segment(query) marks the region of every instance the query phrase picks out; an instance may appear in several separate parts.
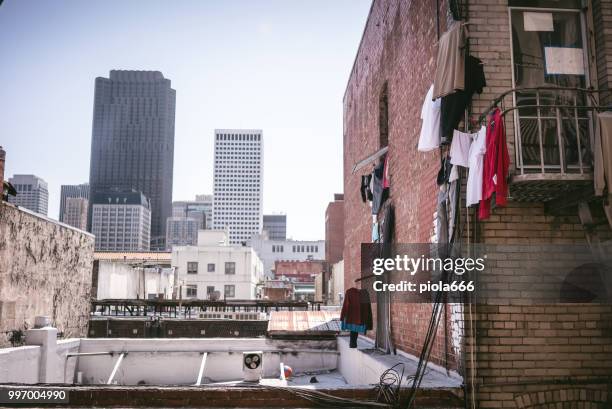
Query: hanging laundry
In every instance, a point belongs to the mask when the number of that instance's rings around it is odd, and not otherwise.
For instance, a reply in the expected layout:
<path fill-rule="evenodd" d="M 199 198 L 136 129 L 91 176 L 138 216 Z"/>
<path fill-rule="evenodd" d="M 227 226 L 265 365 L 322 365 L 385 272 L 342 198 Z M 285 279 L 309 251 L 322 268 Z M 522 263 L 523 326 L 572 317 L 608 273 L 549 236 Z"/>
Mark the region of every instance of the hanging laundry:
<path fill-rule="evenodd" d="M 365 334 L 367 330 L 371 330 L 373 326 L 371 305 L 369 295 L 366 290 L 362 290 L 352 287 L 346 291 L 340 316 L 341 324 L 341 330 L 351 332 L 350 347 L 357 348 L 357 334 L 361 333 Z"/>
<path fill-rule="evenodd" d="M 509 156 L 506 141 L 503 119 L 499 108 L 495 108 L 490 117 L 487 130 L 486 143 L 486 150 L 483 162 L 483 183 L 482 198 L 479 209 L 479 218 L 482 220 L 488 218 L 490 214 L 491 200 L 495 193 L 495 205 L 502 206 L 507 205 L 508 186 L 507 182 L 509 163 Z"/>
<path fill-rule="evenodd" d="M 438 148 L 440 144 L 440 98 L 432 102 L 433 88 L 432 84 L 427 94 L 423 103 L 421 113 L 422 125 L 417 150 L 423 152 L 431 151 Z"/>
<path fill-rule="evenodd" d="M 473 134 L 461 132 L 457 130 L 454 130 L 453 137 L 450 149 L 450 164 L 457 165 L 465 167 L 469 167 L 469 159 L 468 161 L 470 147 L 472 143 Z"/>
<path fill-rule="evenodd" d="M 389 157 L 388 153 L 385 157 L 384 163 L 383 182 L 383 188 L 385 188 L 385 189 L 390 187 L 389 174 Z"/>
<path fill-rule="evenodd" d="M 371 174 L 366 174 L 368 175 L 362 175 L 361 178 L 361 185 L 360 189 L 361 197 L 363 202 L 371 201 L 373 196 L 370 187 L 371 180 L 372 176 Z"/>
<path fill-rule="evenodd" d="M 466 207 L 469 207 L 475 204 L 478 204 L 482 198 L 483 170 L 483 165 L 484 155 L 486 151 L 486 127 L 482 126 L 480 130 L 475 134 L 469 152 L 469 168 L 466 189 Z"/>
<path fill-rule="evenodd" d="M 392 205 L 390 201 L 386 201 L 382 206 L 378 216 L 378 224 L 380 233 L 379 236 L 381 243 L 391 243 L 392 239 L 394 224 L 394 210 Z"/>
<path fill-rule="evenodd" d="M 468 42 L 469 33 L 465 24 L 461 22 L 454 22 L 448 31 L 439 39 L 433 94 L 431 99 L 436 99 L 450 94 L 458 90 L 464 90 L 465 86 L 465 79 L 466 49 Z"/>
<path fill-rule="evenodd" d="M 441 166 L 437 175 L 437 179 L 436 181 L 438 186 L 442 185 L 448 182 L 449 180 L 452 169 L 452 165 L 448 157 L 444 157 L 441 161 Z"/>
<path fill-rule="evenodd" d="M 594 157 L 594 168 L 595 190 L 595 194 L 599 196 L 603 195 L 606 186 L 608 195 L 612 195 L 612 112 L 604 112 L 597 115 L 596 122 Z"/>
<path fill-rule="evenodd" d="M 482 93 L 483 89 L 486 85 L 482 61 L 472 56 L 468 56 L 466 60 L 465 85 L 465 89 L 445 96 L 441 100 L 441 142 L 444 143 L 450 140 L 453 135 L 453 130 L 457 128 L 465 113 L 465 110 L 470 103 L 474 93 Z"/>
<path fill-rule="evenodd" d="M 384 162 L 380 162 L 374 169 L 372 176 L 372 191 L 373 195 L 372 204 L 372 214 L 378 214 L 380 207 L 385 199 L 385 189 L 383 184 L 384 170 Z"/>

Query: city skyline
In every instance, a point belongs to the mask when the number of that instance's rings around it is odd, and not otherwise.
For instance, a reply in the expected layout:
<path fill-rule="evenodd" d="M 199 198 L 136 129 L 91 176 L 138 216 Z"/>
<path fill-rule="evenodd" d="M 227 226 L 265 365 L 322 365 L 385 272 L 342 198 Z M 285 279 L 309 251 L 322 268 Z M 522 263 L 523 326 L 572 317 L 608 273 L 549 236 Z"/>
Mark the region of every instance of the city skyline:
<path fill-rule="evenodd" d="M 67 1 L 50 3 L 7 0 L 0 8 L 0 32 L 7 40 L 0 44 L 0 55 L 12 61 L 0 68 L 0 73 L 12 81 L 1 92 L 0 107 L 12 121 L 0 123 L 1 143 L 7 151 L 6 174 L 36 174 L 49 182 L 49 217 L 59 218 L 60 186 L 88 182 L 94 80 L 114 69 L 158 70 L 171 80 L 177 96 L 173 192 L 172 201 L 186 200 L 198 193 L 212 193 L 214 128 L 261 128 L 266 136 L 265 156 L 264 214 L 282 212 L 293 216 L 286 235 L 306 239 L 323 238 L 325 207 L 331 194 L 342 191 L 342 101 L 346 79 L 351 69 L 371 1 L 340 1 L 332 3 L 287 4 L 276 1 L 257 3 L 234 1 L 229 4 L 189 1 L 170 7 L 160 2 L 92 2 Z M 317 180 L 315 188 L 304 188 Z"/>

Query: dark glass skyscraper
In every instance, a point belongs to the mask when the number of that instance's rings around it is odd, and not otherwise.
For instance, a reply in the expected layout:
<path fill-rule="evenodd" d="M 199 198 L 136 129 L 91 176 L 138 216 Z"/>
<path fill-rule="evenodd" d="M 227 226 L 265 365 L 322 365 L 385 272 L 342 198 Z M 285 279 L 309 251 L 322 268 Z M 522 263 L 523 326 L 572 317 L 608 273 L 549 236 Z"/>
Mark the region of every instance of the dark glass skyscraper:
<path fill-rule="evenodd" d="M 136 190 L 142 192 L 151 202 L 151 249 L 164 249 L 166 218 L 172 214 L 172 195 L 176 92 L 171 87 L 171 81 L 164 78 L 160 71 L 137 71 L 111 70 L 109 78 L 97 77 L 95 83 L 95 88 L 90 173 L 91 198 L 99 192 Z M 88 226 L 91 231 L 91 209 Z"/>

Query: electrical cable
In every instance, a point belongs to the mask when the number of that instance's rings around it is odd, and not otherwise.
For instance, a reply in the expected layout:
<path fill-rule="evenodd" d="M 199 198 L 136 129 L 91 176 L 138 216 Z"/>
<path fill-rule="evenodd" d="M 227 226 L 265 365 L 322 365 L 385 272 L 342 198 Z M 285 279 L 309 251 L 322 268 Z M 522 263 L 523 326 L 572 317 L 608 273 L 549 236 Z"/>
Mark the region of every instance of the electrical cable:
<path fill-rule="evenodd" d="M 379 384 L 376 385 L 374 389 L 377 393 L 377 402 L 381 402 L 389 404 L 395 407 L 399 405 L 400 399 L 401 383 L 404 376 L 405 365 L 401 362 L 394 365 L 390 368 L 386 370 L 381 374 Z M 395 369 L 397 367 L 401 367 L 401 372 Z"/>

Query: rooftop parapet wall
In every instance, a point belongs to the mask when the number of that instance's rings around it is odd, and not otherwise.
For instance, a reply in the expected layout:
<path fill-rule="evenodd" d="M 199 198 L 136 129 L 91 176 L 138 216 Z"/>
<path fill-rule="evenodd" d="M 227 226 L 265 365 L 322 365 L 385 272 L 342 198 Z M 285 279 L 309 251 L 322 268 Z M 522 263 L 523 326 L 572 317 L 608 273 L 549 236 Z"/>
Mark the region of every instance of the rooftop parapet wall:
<path fill-rule="evenodd" d="M 33 327 L 34 317 L 38 315 L 48 315 L 63 337 L 86 336 L 89 313 L 94 237 L 90 234 L 55 221 L 5 203 L 0 203 L 0 347 L 12 345 L 9 340 L 12 335 Z"/>

